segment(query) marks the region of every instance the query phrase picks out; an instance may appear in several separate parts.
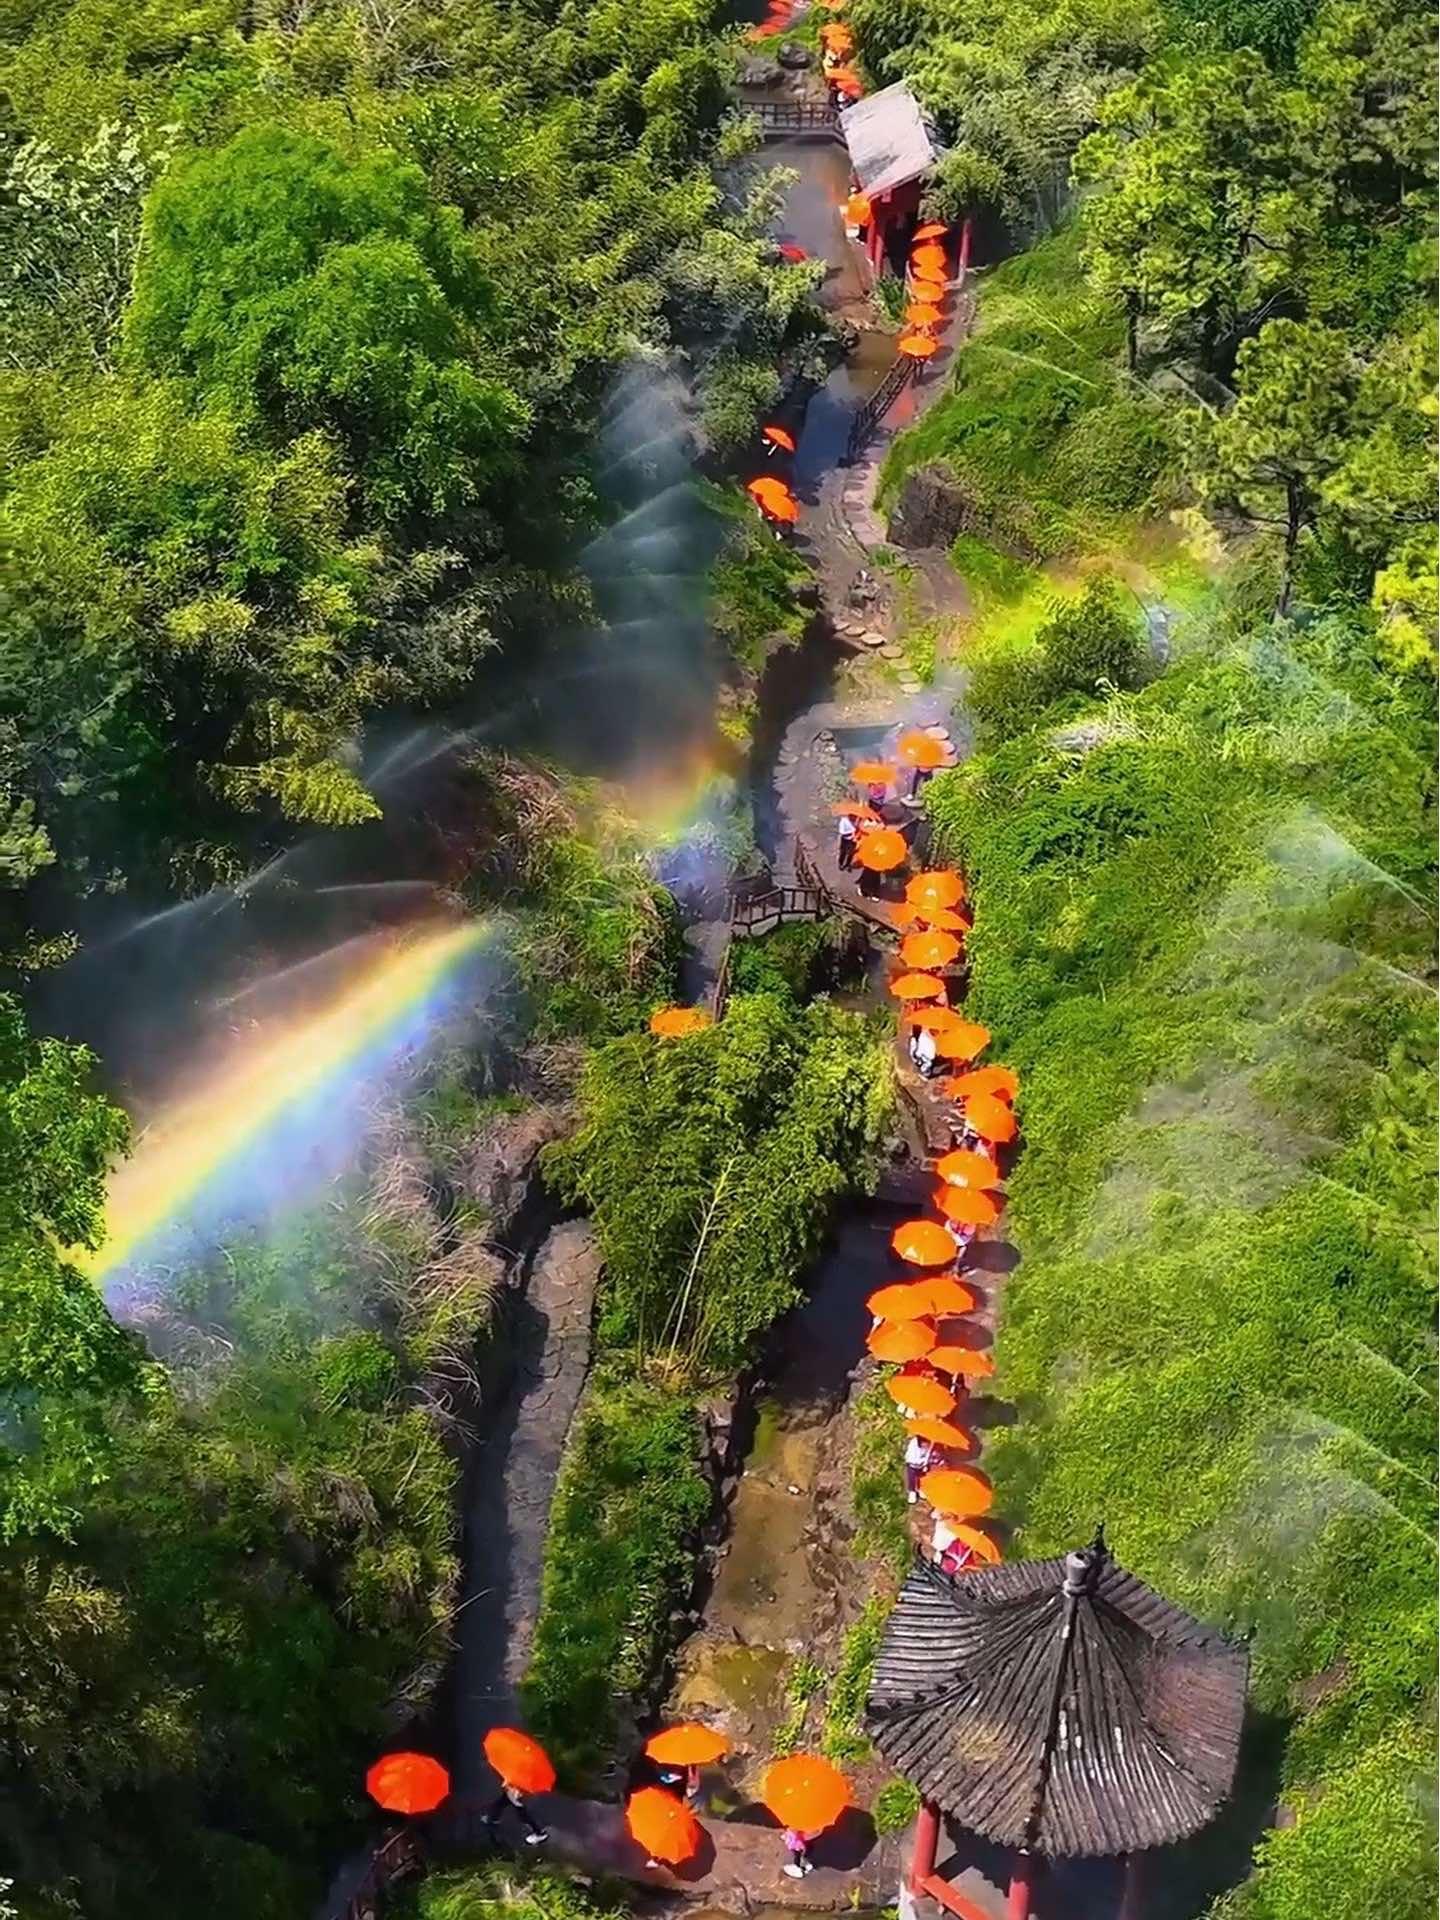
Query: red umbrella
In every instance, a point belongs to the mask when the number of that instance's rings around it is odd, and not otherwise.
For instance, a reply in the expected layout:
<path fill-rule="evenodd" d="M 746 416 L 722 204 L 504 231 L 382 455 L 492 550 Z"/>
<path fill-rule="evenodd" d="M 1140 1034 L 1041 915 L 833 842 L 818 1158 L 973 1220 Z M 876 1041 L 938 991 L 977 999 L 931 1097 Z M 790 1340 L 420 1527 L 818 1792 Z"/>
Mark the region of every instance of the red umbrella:
<path fill-rule="evenodd" d="M 450 1778 L 444 1766 L 430 1756 L 410 1751 L 402 1751 L 384 1755 L 366 1771 L 366 1788 L 372 1799 L 387 1810 L 410 1815 L 428 1813 L 438 1807 L 450 1792 Z"/>
<path fill-rule="evenodd" d="M 634 1792 L 627 1803 L 625 1819 L 627 1829 L 651 1858 L 678 1864 L 688 1859 L 697 1851 L 702 1829 L 693 1813 L 679 1800 L 659 1787 L 649 1786 Z"/>
<path fill-rule="evenodd" d="M 809 258 L 807 251 L 794 243 L 780 243 L 777 249 L 784 259 L 793 263 L 801 263 Z"/>
<path fill-rule="evenodd" d="M 775 446 L 791 453 L 796 452 L 796 442 L 793 436 L 784 428 L 771 424 L 762 428 L 762 437 Z"/>
<path fill-rule="evenodd" d="M 505 1784 L 525 1793 L 547 1792 L 554 1786 L 556 1777 L 553 1763 L 538 1742 L 520 1730 L 508 1727 L 497 1727 L 490 1730 L 483 1738 L 483 1750 L 492 1768 Z"/>

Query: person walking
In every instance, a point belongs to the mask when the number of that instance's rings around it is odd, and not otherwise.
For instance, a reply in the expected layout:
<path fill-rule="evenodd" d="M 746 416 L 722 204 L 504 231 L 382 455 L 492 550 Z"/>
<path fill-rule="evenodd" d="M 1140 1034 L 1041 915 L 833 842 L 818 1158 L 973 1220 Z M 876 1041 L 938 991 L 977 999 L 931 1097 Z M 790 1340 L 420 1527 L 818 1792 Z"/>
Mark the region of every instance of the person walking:
<path fill-rule="evenodd" d="M 534 1818 L 520 1789 L 507 1783 L 502 1785 L 501 1792 L 482 1815 L 485 1826 L 494 1834 L 507 1808 L 512 1809 L 525 1829 L 524 1843 L 528 1846 L 540 1846 L 550 1839 L 549 1831 Z"/>
<path fill-rule="evenodd" d="M 841 872 L 848 872 L 853 868 L 855 861 L 855 851 L 857 832 L 857 822 L 854 816 L 842 813 L 837 824 L 837 853 L 838 865 Z"/>
<path fill-rule="evenodd" d="M 808 1856 L 808 1843 L 812 1836 L 795 1829 L 786 1829 L 783 1836 L 785 1848 L 789 1857 L 783 1869 L 787 1876 L 798 1879 L 813 1871 L 813 1863 Z"/>
<path fill-rule="evenodd" d="M 916 1436 L 910 1436 L 904 1451 L 904 1463 L 907 1503 L 913 1504 L 918 1501 L 921 1477 L 941 1458 L 938 1450 L 928 1442 Z"/>
<path fill-rule="evenodd" d="M 918 1072 L 926 1079 L 931 1078 L 936 1070 L 938 1056 L 934 1034 L 927 1028 L 918 1026 L 913 1032 L 910 1047 L 911 1057 Z"/>

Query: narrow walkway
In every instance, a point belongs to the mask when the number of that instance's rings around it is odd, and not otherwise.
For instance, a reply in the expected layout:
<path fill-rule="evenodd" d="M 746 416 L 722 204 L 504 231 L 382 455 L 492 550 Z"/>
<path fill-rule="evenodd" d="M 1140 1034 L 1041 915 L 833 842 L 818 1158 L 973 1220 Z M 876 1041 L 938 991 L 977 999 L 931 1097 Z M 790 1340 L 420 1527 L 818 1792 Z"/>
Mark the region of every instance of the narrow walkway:
<path fill-rule="evenodd" d="M 570 1220 L 551 1230 L 536 1256 L 526 1286 L 504 1303 L 505 1331 L 513 1357 L 513 1378 L 491 1410 L 467 1472 L 463 1560 L 467 1575 L 456 1629 L 454 1779 L 458 1795 L 474 1795 L 491 1789 L 492 1776 L 481 1750 L 481 1736 L 490 1726 L 516 1719 L 518 1688 L 528 1662 L 536 1617 L 551 1498 L 566 1439 L 588 1371 L 592 1303 L 601 1268 L 597 1243 L 588 1222 Z"/>
<path fill-rule="evenodd" d="M 870 1819 L 853 1808 L 811 1845 L 815 1870 L 803 1879 L 792 1879 L 782 1872 L 786 1857 L 779 1827 L 751 1808 L 745 1817 L 721 1820 L 701 1814 L 705 1835 L 700 1854 L 677 1870 L 647 1867 L 643 1850 L 628 1836 L 621 1807 L 554 1794 L 534 1797 L 531 1804 L 548 1829 L 549 1841 L 535 1851 L 523 1846 L 518 1825 L 512 1830 L 502 1822 L 499 1842 L 526 1856 L 573 1865 L 590 1874 L 618 1878 L 713 1908 L 744 1915 L 764 1906 L 826 1911 L 873 1909 L 894 1905 L 905 1854 L 899 1837 L 876 1838 Z M 454 1852 L 468 1859 L 488 1849 L 488 1836 L 476 1812 L 454 1822 Z"/>

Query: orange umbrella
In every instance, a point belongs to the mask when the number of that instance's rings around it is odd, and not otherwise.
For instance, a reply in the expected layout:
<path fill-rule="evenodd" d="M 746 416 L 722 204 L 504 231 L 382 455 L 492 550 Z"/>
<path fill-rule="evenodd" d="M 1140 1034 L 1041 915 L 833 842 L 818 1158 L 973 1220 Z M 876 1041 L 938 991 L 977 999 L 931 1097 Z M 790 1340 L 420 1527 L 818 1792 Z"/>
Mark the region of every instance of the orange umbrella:
<path fill-rule="evenodd" d="M 936 1344 L 937 1334 L 932 1324 L 918 1320 L 907 1320 L 896 1322 L 883 1322 L 866 1336 L 867 1351 L 883 1362 L 901 1364 L 921 1358 Z"/>
<path fill-rule="evenodd" d="M 849 70 L 836 69 L 828 76 L 829 82 L 850 99 L 858 99 L 863 93 L 863 87 L 857 76 Z"/>
<path fill-rule="evenodd" d="M 976 1304 L 975 1295 L 955 1278 L 945 1275 L 920 1284 L 928 1299 L 930 1311 L 939 1316 L 967 1314 L 973 1310 Z"/>
<path fill-rule="evenodd" d="M 766 505 L 791 498 L 790 490 L 784 481 L 772 475 L 759 477 L 747 483 L 746 489 L 759 504 Z"/>
<path fill-rule="evenodd" d="M 974 1446 L 972 1436 L 952 1421 L 934 1415 L 925 1415 L 907 1419 L 905 1426 L 908 1435 L 926 1440 L 933 1444 L 959 1451 L 969 1451 Z"/>
<path fill-rule="evenodd" d="M 968 1071 L 945 1082 L 946 1091 L 960 1098 L 981 1094 L 1011 1102 L 1018 1091 L 1019 1079 L 1014 1070 L 1002 1065 L 992 1065 Z"/>
<path fill-rule="evenodd" d="M 906 1007 L 901 1016 L 903 1023 L 927 1029 L 937 1034 L 962 1023 L 959 1015 L 950 1007 L 928 1006 Z"/>
<path fill-rule="evenodd" d="M 955 1187 L 990 1188 L 999 1184 L 1001 1176 L 994 1162 L 985 1155 L 962 1149 L 957 1149 L 942 1156 L 937 1163 L 936 1170 L 942 1180 Z"/>
<path fill-rule="evenodd" d="M 933 338 L 926 334 L 918 332 L 908 332 L 902 335 L 897 343 L 899 352 L 908 357 L 918 360 L 928 359 L 938 351 L 938 344 Z"/>
<path fill-rule="evenodd" d="M 902 1224 L 892 1234 L 892 1247 L 901 1258 L 911 1264 L 925 1266 L 947 1265 L 956 1255 L 955 1243 L 944 1227 L 929 1219 L 917 1219 Z"/>
<path fill-rule="evenodd" d="M 937 306 L 941 305 L 946 297 L 947 289 L 943 281 L 934 276 L 912 271 L 909 283 L 909 291 L 913 299 Z"/>
<path fill-rule="evenodd" d="M 934 769 L 944 765 L 951 759 L 950 750 L 946 744 L 923 730 L 913 730 L 900 737 L 897 756 L 901 763 L 914 768 L 925 769 Z"/>
<path fill-rule="evenodd" d="M 450 1777 L 444 1766 L 430 1756 L 410 1751 L 402 1751 L 384 1755 L 368 1769 L 365 1778 L 367 1792 L 383 1809 L 404 1814 L 421 1814 L 431 1812 L 444 1801 L 450 1790 Z"/>
<path fill-rule="evenodd" d="M 760 1794 L 765 1806 L 784 1827 L 809 1835 L 831 1825 L 851 1802 L 850 1788 L 845 1776 L 825 1758 L 801 1753 L 776 1761 L 765 1771 Z"/>
<path fill-rule="evenodd" d="M 792 525 L 798 521 L 799 509 L 797 501 L 792 497 L 787 497 L 763 504 L 761 510 L 774 520 Z"/>
<path fill-rule="evenodd" d="M 689 1808 L 671 1794 L 658 1787 L 643 1787 L 631 1795 L 626 1807 L 625 1822 L 629 1832 L 651 1858 L 677 1864 L 690 1858 L 697 1850 L 701 1834 L 700 1825 Z"/>
<path fill-rule="evenodd" d="M 964 1109 L 965 1119 L 969 1127 L 982 1138 L 993 1143 L 1002 1143 L 1013 1139 L 1017 1130 L 1016 1120 L 1008 1105 L 991 1095 L 977 1094 L 966 1098 Z"/>
<path fill-rule="evenodd" d="M 775 446 L 791 453 L 796 452 L 796 442 L 793 436 L 785 429 L 776 425 L 766 425 L 762 430 L 762 437 Z"/>
<path fill-rule="evenodd" d="M 945 248 L 934 242 L 926 242 L 914 247 L 910 257 L 912 266 L 921 273 L 932 273 L 936 277 L 943 276 L 946 268 L 946 257 Z"/>
<path fill-rule="evenodd" d="M 904 863 L 908 850 L 903 836 L 894 829 L 879 826 L 860 836 L 856 846 L 855 859 L 859 864 L 874 872 L 891 871 Z"/>
<path fill-rule="evenodd" d="M 916 1415 L 928 1414 L 942 1417 L 952 1413 L 956 1405 L 956 1396 L 932 1375 L 907 1373 L 892 1377 L 885 1382 L 886 1391 L 897 1404 Z"/>
<path fill-rule="evenodd" d="M 912 245 L 941 239 L 946 236 L 948 229 L 942 222 L 929 222 L 918 228 L 911 236 Z"/>
<path fill-rule="evenodd" d="M 952 934 L 936 931 L 911 933 L 901 942 L 899 950 L 900 958 L 906 965 L 921 968 L 935 968 L 947 966 L 957 958 L 961 951 L 961 943 Z"/>
<path fill-rule="evenodd" d="M 840 22 L 825 23 L 820 29 L 819 38 L 824 46 L 853 45 L 853 31 L 847 24 Z"/>
<path fill-rule="evenodd" d="M 968 1516 L 982 1515 L 989 1510 L 993 1502 L 993 1491 L 985 1477 L 973 1468 L 944 1467 L 933 1469 L 923 1476 L 919 1484 L 919 1492 L 938 1512 Z"/>
<path fill-rule="evenodd" d="M 939 324 L 943 316 L 939 305 L 929 301 L 913 301 L 904 308 L 904 318 L 908 326 L 919 328 L 930 328 Z"/>
<path fill-rule="evenodd" d="M 999 1564 L 1002 1558 L 1001 1548 L 977 1525 L 960 1522 L 951 1527 L 957 1541 L 969 1548 L 974 1559 L 983 1564 Z"/>
<path fill-rule="evenodd" d="M 989 1030 L 975 1023 L 960 1020 L 952 1027 L 946 1027 L 943 1036 L 937 1036 L 937 1051 L 947 1058 L 970 1060 L 987 1045 L 990 1037 Z M 966 1112 L 969 1118 L 970 1107 L 968 1102 Z"/>
<path fill-rule="evenodd" d="M 942 1186 L 934 1197 L 934 1205 L 946 1218 L 959 1225 L 983 1226 L 992 1224 L 999 1218 L 1000 1206 L 990 1194 L 981 1190 L 947 1184 Z"/>
<path fill-rule="evenodd" d="M 877 1318 L 900 1321 L 924 1317 L 933 1311 L 931 1286 L 922 1281 L 887 1284 L 867 1297 L 866 1308 Z"/>
<path fill-rule="evenodd" d="M 846 202 L 845 211 L 847 222 L 853 225 L 867 225 L 872 217 L 871 204 L 867 196 L 860 194 L 853 194 Z"/>
<path fill-rule="evenodd" d="M 933 929 L 962 933 L 969 931 L 971 923 L 965 916 L 948 907 L 933 906 L 925 908 L 910 908 L 906 924 L 923 925 Z"/>
<path fill-rule="evenodd" d="M 994 1374 L 994 1361 L 988 1353 L 946 1343 L 932 1346 L 925 1356 L 929 1364 L 939 1372 L 955 1376 L 965 1376 L 969 1378 L 987 1378 Z"/>
<path fill-rule="evenodd" d="M 658 1010 L 650 1016 L 649 1029 L 652 1033 L 664 1037 L 685 1037 L 708 1028 L 714 1024 L 713 1015 L 705 1008 L 672 1006 Z"/>
<path fill-rule="evenodd" d="M 965 898 L 965 885 L 959 874 L 951 870 L 930 870 L 913 876 L 906 886 L 905 897 L 915 907 L 933 906 L 943 908 L 954 908 Z"/>
<path fill-rule="evenodd" d="M 645 1743 L 644 1753 L 661 1764 L 679 1766 L 697 1766 L 712 1763 L 729 1750 L 728 1737 L 701 1723 L 679 1723 L 654 1735 Z"/>
<path fill-rule="evenodd" d="M 893 765 L 876 761 L 868 761 L 862 760 L 852 765 L 849 771 L 850 777 L 856 783 L 866 785 L 890 785 L 894 780 L 896 771 Z"/>
<path fill-rule="evenodd" d="M 921 972 L 904 972 L 888 984 L 888 993 L 895 998 L 907 1001 L 933 1000 L 944 995 L 944 983 L 932 974 Z"/>
<path fill-rule="evenodd" d="M 525 1793 L 547 1792 L 555 1785 L 555 1768 L 544 1748 L 531 1737 L 520 1730 L 508 1727 L 497 1727 L 490 1730 L 483 1738 L 483 1750 L 491 1766 L 505 1784 Z"/>
<path fill-rule="evenodd" d="M 858 821 L 881 822 L 882 816 L 867 803 L 858 801 L 835 803 L 830 810 L 832 814 L 838 817 L 849 817 Z"/>

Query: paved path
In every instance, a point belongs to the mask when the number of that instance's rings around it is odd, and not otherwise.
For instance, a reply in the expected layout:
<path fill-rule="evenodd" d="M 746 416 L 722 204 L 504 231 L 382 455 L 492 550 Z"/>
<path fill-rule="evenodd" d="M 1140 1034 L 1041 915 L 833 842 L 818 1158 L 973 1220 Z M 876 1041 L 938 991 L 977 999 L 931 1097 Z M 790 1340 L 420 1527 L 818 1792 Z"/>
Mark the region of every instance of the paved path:
<path fill-rule="evenodd" d="M 628 1836 L 620 1806 L 547 1794 L 531 1802 L 549 1830 L 549 1843 L 533 1850 L 522 1845 L 518 1824 L 512 1832 L 502 1821 L 500 1842 L 524 1855 L 573 1864 L 591 1874 L 612 1876 L 730 1912 L 741 1913 L 772 1906 L 817 1910 L 884 1907 L 896 1903 L 906 1848 L 901 1837 L 878 1838 L 868 1817 L 853 1809 L 812 1844 L 813 1872 L 800 1881 L 784 1875 L 785 1854 L 779 1828 L 759 1809 L 747 1809 L 744 1816 L 719 1821 L 700 1815 L 706 1838 L 699 1856 L 677 1869 L 646 1867 L 644 1851 Z M 462 1830 L 455 1835 L 460 1852 L 472 1859 L 483 1845 L 483 1831 L 472 1834 Z"/>
<path fill-rule="evenodd" d="M 456 1792 L 471 1795 L 491 1788 L 491 1776 L 480 1749 L 480 1738 L 491 1725 L 516 1719 L 516 1694 L 528 1660 L 536 1615 L 551 1499 L 564 1445 L 588 1370 L 591 1308 L 601 1266 L 597 1244 L 588 1222 L 570 1221 L 553 1228 L 538 1252 L 525 1289 L 504 1301 L 515 1367 L 511 1383 L 492 1410 L 471 1461 L 466 1483 L 464 1566 L 467 1579 L 457 1624 L 454 1768 Z"/>

